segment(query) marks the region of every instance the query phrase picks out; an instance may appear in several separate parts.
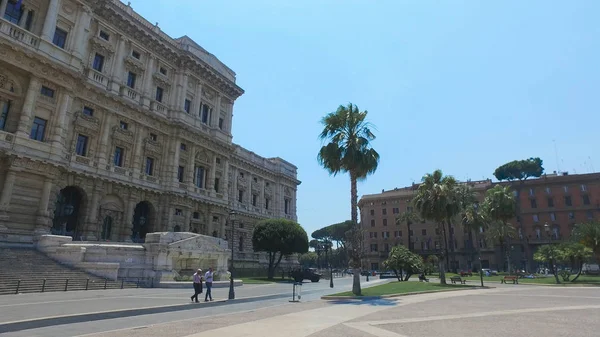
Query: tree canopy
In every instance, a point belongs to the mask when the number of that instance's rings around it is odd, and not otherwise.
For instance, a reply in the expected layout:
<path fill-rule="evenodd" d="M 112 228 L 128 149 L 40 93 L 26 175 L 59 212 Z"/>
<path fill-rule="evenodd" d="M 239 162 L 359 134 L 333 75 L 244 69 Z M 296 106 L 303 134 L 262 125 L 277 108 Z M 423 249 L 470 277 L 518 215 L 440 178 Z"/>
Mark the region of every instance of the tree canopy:
<path fill-rule="evenodd" d="M 411 275 L 424 271 L 425 266 L 421 256 L 412 252 L 406 246 L 399 245 L 392 248 L 386 261 L 384 261 L 384 266 L 389 269 L 393 270 L 399 282 L 400 280 L 408 281 Z"/>
<path fill-rule="evenodd" d="M 521 181 L 525 180 L 530 177 L 540 177 L 544 173 L 543 162 L 539 157 L 534 158 L 530 158 L 525 160 L 515 160 L 505 164 L 497 168 L 494 172 L 494 176 L 500 181 L 509 180 L 507 181 L 517 180 Z"/>
<path fill-rule="evenodd" d="M 269 266 L 268 277 L 273 278 L 275 269 L 278 267 L 283 256 L 298 253 L 307 253 L 309 244 L 308 237 L 304 229 L 297 223 L 293 221 L 285 219 L 267 219 L 258 223 L 255 228 L 253 233 L 252 240 L 254 251 L 259 252 L 267 252 L 269 259 Z"/>
<path fill-rule="evenodd" d="M 591 249 L 597 262 L 600 262 L 600 222 L 591 222 L 587 223 L 576 224 L 573 231 L 573 236 L 577 242 L 582 244 Z"/>

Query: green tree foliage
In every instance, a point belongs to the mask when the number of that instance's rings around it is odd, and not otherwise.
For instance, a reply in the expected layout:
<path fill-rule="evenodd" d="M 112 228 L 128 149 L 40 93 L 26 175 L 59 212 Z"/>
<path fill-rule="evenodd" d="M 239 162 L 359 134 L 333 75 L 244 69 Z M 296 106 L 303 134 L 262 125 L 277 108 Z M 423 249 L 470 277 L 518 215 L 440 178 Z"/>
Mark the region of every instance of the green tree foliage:
<path fill-rule="evenodd" d="M 267 252 L 269 264 L 268 269 L 268 278 L 271 279 L 274 277 L 274 270 L 278 267 L 282 257 L 296 253 L 306 253 L 308 250 L 308 237 L 304 229 L 297 223 L 293 221 L 285 219 L 269 219 L 259 222 L 255 227 L 252 238 L 254 251 L 259 252 Z"/>
<path fill-rule="evenodd" d="M 576 224 L 573 232 L 573 236 L 576 241 L 582 244 L 591 249 L 595 258 L 597 262 L 600 262 L 600 222 L 590 222 L 586 223 Z"/>
<path fill-rule="evenodd" d="M 300 255 L 298 259 L 301 266 L 305 268 L 310 268 L 317 267 L 317 253 L 315 252 L 310 251 L 308 252 Z"/>
<path fill-rule="evenodd" d="M 551 266 L 551 270 L 555 277 L 556 284 L 560 284 L 555 266 L 557 260 L 560 260 L 565 254 L 560 250 L 558 245 L 551 244 L 547 245 L 540 246 L 534 254 L 533 259 L 538 262 L 547 263 Z"/>
<path fill-rule="evenodd" d="M 399 281 L 408 281 L 411 275 L 424 271 L 425 267 L 423 260 L 421 256 L 412 252 L 405 246 L 400 245 L 392 248 L 390 252 L 387 260 L 383 263 L 386 268 L 393 270 Z"/>
<path fill-rule="evenodd" d="M 413 200 L 413 203 L 421 218 L 437 223 L 440 230 L 444 237 L 443 241 L 446 258 L 448 256 L 447 247 L 446 229 L 445 225 L 451 217 L 455 216 L 456 207 L 451 203 L 455 202 L 455 191 L 457 183 L 453 176 L 444 176 L 441 170 L 436 170 L 431 174 L 427 174 L 422 178 L 422 182 L 419 186 L 416 194 Z M 444 259 L 439 259 L 440 281 L 442 284 L 446 284 L 445 274 Z"/>
<path fill-rule="evenodd" d="M 373 126 L 366 120 L 368 111 L 360 111 L 356 105 L 350 103 L 346 106 L 340 105 L 336 111 L 325 116 L 321 122 L 324 128 L 320 135 L 321 140 L 328 143 L 319 150 L 318 161 L 330 174 L 349 173 L 351 186 L 351 213 L 352 229 L 350 236 L 352 266 L 354 270 L 353 292 L 356 296 L 361 294 L 360 283 L 360 272 L 362 252 L 362 233 L 358 221 L 358 200 L 357 181 L 366 179 L 368 175 L 374 173 L 378 166 L 380 156 L 371 146 L 371 142 L 376 138 L 372 130 Z"/>
<path fill-rule="evenodd" d="M 411 224 L 416 223 L 421 220 L 420 219 L 417 213 L 411 209 L 406 209 L 408 210 L 404 212 L 397 217 L 395 221 L 397 225 L 399 225 L 406 224 L 407 228 L 408 238 L 408 246 L 409 250 L 413 251 L 414 249 L 412 241 L 411 232 Z"/>
<path fill-rule="evenodd" d="M 525 160 L 515 160 L 505 164 L 497 168 L 494 173 L 494 176 L 500 181 L 508 180 L 509 181 L 517 180 L 521 181 L 525 180 L 530 177 L 539 177 L 543 174 L 544 170 L 543 165 L 543 161 L 538 157 L 534 158 L 530 158 Z"/>
<path fill-rule="evenodd" d="M 511 272 L 508 244 L 510 239 L 515 237 L 516 231 L 514 227 L 507 221 L 515 216 L 515 200 L 513 194 L 508 186 L 497 185 L 486 192 L 486 196 L 483 203 L 483 208 L 489 223 L 486 229 L 485 236 L 486 240 L 493 244 L 500 243 L 501 251 L 501 255 L 506 257 L 508 271 Z"/>
<path fill-rule="evenodd" d="M 592 249 L 588 247 L 581 243 L 575 242 L 568 242 L 560 245 L 559 248 L 559 258 L 561 261 L 570 263 L 577 268 L 578 272 L 574 279 L 570 282 L 574 282 L 578 279 L 582 272 L 584 262 L 590 258 L 593 254 Z M 569 280 L 570 272 L 567 274 L 562 275 L 565 282 Z"/>

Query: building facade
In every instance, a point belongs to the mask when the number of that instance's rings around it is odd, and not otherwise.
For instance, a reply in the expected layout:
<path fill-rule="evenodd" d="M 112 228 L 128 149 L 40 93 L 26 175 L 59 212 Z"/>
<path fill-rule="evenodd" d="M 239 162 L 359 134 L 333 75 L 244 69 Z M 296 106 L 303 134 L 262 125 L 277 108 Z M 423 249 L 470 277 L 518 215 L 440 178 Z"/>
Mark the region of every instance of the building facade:
<path fill-rule="evenodd" d="M 533 260 L 533 254 L 539 245 L 560 242 L 568 239 L 575 224 L 595 220 L 600 216 L 600 173 L 574 175 L 554 173 L 522 182 L 494 183 L 490 180 L 463 182 L 473 188 L 480 202 L 484 199 L 486 191 L 497 184 L 510 185 L 518 201 L 517 216 L 509 222 L 517 229 L 517 235 L 508 244 L 510 257 L 512 266 L 533 271 L 537 265 Z M 410 202 L 417 192 L 418 183 L 409 187 L 397 188 L 377 194 L 365 195 L 359 201 L 361 223 L 365 234 L 364 243 L 365 255 L 364 268 L 375 270 L 384 269 L 383 263 L 394 245 L 403 244 L 424 257 L 440 254 L 444 239 L 435 223 L 419 220 L 410 224 L 410 233 L 406 221 L 395 221 L 402 218 L 403 213 L 413 211 Z M 464 229 L 459 223 L 447 233 L 448 247 L 448 262 L 451 270 L 459 270 L 478 269 L 480 259 L 483 268 L 505 269 L 506 265 L 505 259 L 500 256 L 500 248 L 489 243 Z"/>
<path fill-rule="evenodd" d="M 115 0 L 23 0 L 21 7 L 16 0 L 0 0 L 0 242 L 34 242 L 38 236 L 49 233 L 72 236 L 75 241 L 143 241 L 147 233 L 188 231 L 226 239 L 237 255 L 236 261 L 246 261 L 252 266 L 260 257 L 252 252 L 251 235 L 255 223 L 263 218 L 278 217 L 296 220 L 297 167 L 280 158 L 264 158 L 232 142 L 233 105 L 236 99 L 245 92 L 236 84 L 236 74 L 214 56 L 186 36 L 174 39 L 133 11 L 131 7 Z M 237 213 L 235 221 L 227 221 L 231 210 Z"/>

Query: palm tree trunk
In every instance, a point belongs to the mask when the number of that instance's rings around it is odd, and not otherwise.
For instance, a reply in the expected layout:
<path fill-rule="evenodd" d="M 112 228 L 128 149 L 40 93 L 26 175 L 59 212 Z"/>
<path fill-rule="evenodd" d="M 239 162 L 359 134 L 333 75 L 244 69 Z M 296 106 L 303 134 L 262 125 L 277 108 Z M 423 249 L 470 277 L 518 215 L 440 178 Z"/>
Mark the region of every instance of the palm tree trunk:
<path fill-rule="evenodd" d="M 357 205 L 358 201 L 357 182 L 356 175 L 352 172 L 350 172 L 351 186 L 351 218 L 354 228 L 354 232 L 352 236 L 352 256 L 354 277 L 353 278 L 353 286 L 352 291 L 355 296 L 361 296 L 360 275 L 360 269 L 362 265 L 361 260 L 361 251 L 362 235 L 360 235 L 360 225 L 358 221 L 358 214 Z"/>
<path fill-rule="evenodd" d="M 446 264 L 446 268 L 449 268 L 449 262 L 448 243 L 446 231 L 446 226 L 445 222 L 442 222 L 442 229 L 444 240 L 444 247 Z"/>
<path fill-rule="evenodd" d="M 571 281 L 571 282 L 575 282 L 579 277 L 582 273 L 583 264 L 583 260 L 579 260 L 581 261 L 578 261 L 579 269 L 578 267 L 578 272 L 574 279 L 572 280 Z"/>

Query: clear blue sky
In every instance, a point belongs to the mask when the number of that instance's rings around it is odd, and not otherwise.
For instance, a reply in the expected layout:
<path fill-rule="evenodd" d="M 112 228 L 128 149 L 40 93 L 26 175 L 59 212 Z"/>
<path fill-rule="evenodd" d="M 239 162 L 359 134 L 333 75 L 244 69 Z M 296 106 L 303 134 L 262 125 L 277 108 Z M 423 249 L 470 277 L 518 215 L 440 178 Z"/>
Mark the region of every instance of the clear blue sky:
<path fill-rule="evenodd" d="M 378 0 L 282 0 L 176 1 L 134 0 L 132 7 L 173 37 L 188 35 L 234 70 L 239 84 L 246 92 L 234 105 L 234 141 L 263 156 L 279 156 L 297 165 L 299 174 L 298 218 L 309 234 L 317 228 L 350 218 L 348 175 L 332 177 L 317 164 L 316 155 L 319 148 L 320 117 L 351 101 L 369 112 L 370 119 L 377 127 L 377 139 L 373 144 L 382 157 L 376 173 L 359 186 L 359 195 L 409 185 L 437 167 L 461 180 L 491 178 L 495 168 L 508 161 L 536 156 L 543 158 L 547 173 L 558 169 L 553 140 L 557 140 L 558 168 L 579 173 L 600 170 L 599 138 L 600 112 L 600 0 L 544 1 Z"/>

